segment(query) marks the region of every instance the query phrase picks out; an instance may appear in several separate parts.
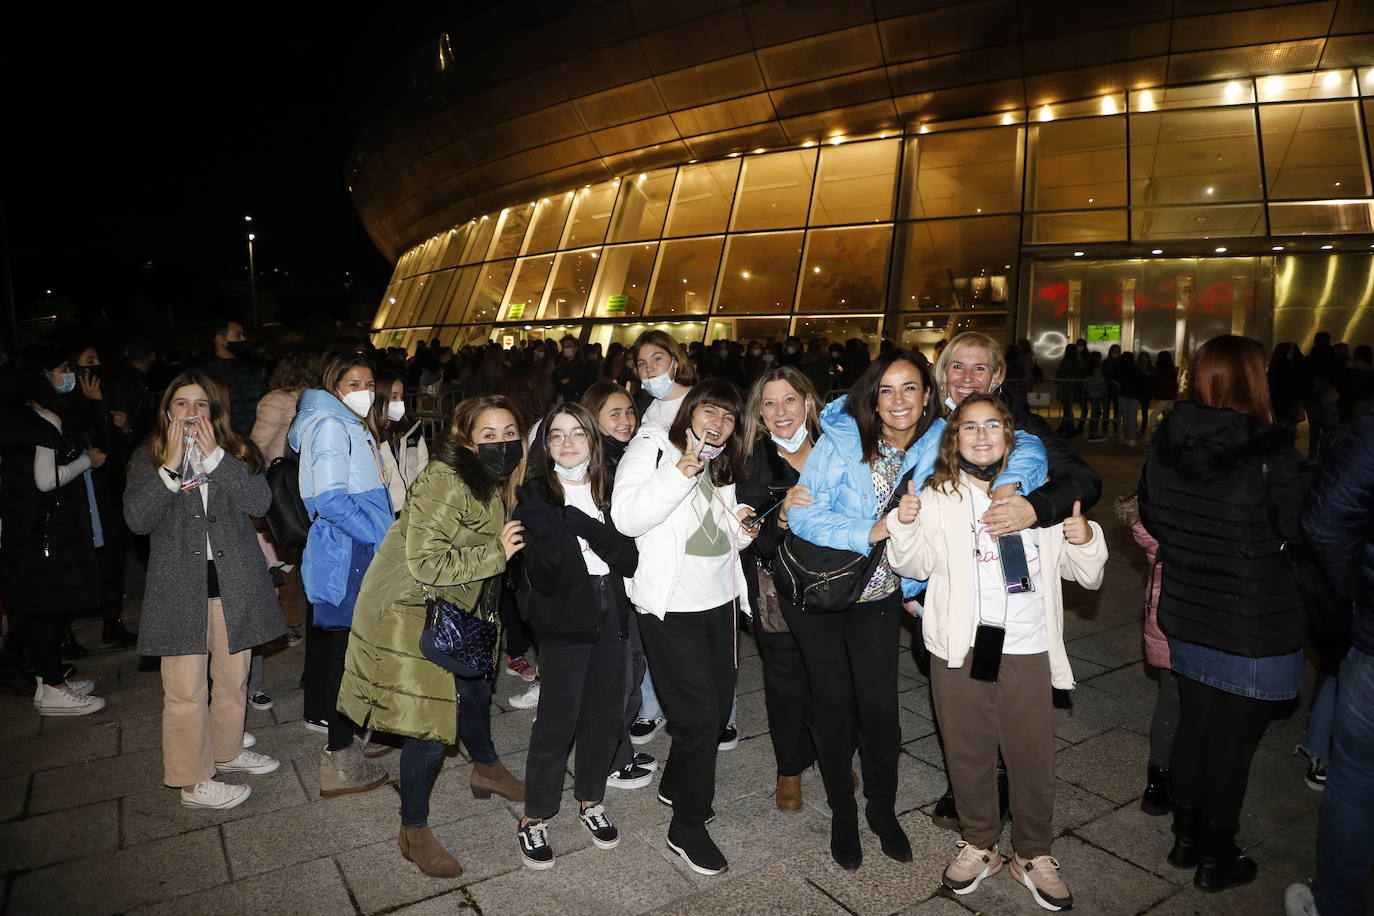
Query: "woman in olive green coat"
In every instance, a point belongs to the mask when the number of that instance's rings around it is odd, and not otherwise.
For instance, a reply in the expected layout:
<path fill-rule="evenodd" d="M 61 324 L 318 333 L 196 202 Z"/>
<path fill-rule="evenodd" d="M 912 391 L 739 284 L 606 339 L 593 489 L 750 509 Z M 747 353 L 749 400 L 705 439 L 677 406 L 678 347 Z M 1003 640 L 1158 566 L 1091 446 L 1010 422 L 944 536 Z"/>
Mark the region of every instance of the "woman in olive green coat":
<path fill-rule="evenodd" d="M 445 747 L 462 740 L 474 762 L 470 783 L 474 797 L 489 798 L 493 792 L 511 800 L 523 800 L 524 786 L 497 759 L 490 731 L 491 678 L 496 659 L 484 677 L 459 677 L 427 659 L 419 647 L 426 616 L 425 591 L 499 624 L 495 602 L 480 600 L 495 589 L 510 557 L 523 547 L 523 527 L 506 520 L 523 470 L 525 433 L 516 410 L 504 397 L 466 399 L 453 411 L 452 438 L 437 445 L 435 457 L 413 483 L 396 523 L 389 530 L 363 581 L 354 614 L 338 708 L 352 720 L 377 730 L 405 736 L 401 757 L 402 824 L 399 842 L 402 853 L 429 875 L 451 877 L 461 873 L 461 866 L 444 850 L 427 827 L 429 793 L 442 762 Z"/>

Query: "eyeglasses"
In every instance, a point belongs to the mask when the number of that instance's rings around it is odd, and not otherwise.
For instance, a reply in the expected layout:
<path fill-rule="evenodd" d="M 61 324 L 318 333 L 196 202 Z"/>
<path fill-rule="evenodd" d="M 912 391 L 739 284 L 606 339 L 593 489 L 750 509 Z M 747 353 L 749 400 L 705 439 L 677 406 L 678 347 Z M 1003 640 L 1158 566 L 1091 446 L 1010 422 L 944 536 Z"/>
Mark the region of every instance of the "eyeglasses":
<path fill-rule="evenodd" d="M 961 423 L 958 429 L 960 434 L 970 436 L 976 435 L 981 430 L 993 434 L 999 433 L 1005 425 L 1000 421 L 994 419 L 983 424 L 979 424 L 972 422 Z"/>
<path fill-rule="evenodd" d="M 566 434 L 562 431 L 556 431 L 549 434 L 546 438 L 546 442 L 551 445 L 556 446 L 561 445 L 570 438 L 572 442 L 581 443 L 587 439 L 587 434 L 585 430 L 580 427 Z"/>

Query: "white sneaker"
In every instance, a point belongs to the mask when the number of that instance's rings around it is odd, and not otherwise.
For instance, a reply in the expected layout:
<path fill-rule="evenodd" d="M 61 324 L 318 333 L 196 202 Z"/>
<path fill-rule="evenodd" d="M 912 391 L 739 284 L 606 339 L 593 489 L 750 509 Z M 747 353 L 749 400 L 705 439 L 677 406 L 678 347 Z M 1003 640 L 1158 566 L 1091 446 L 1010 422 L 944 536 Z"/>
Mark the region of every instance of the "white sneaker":
<path fill-rule="evenodd" d="M 247 800 L 251 793 L 251 786 L 229 784 L 214 780 L 208 780 L 197 784 L 189 790 L 181 790 L 181 804 L 186 807 L 201 807 L 215 809 L 227 809 L 235 807 Z"/>
<path fill-rule="evenodd" d="M 257 752 L 244 749 L 233 760 L 222 763 L 216 763 L 216 768 L 220 773 L 235 772 L 242 772 L 257 775 L 267 774 L 277 770 L 280 765 L 279 760 Z"/>
<path fill-rule="evenodd" d="M 95 682 L 90 679 L 66 679 L 66 689 L 81 696 L 89 696 L 93 693 Z M 34 707 L 38 708 L 42 700 L 43 694 L 43 686 L 40 678 L 33 702 Z"/>
<path fill-rule="evenodd" d="M 245 731 L 243 734 L 242 747 L 246 749 L 251 748 L 257 743 L 255 736 L 251 733 Z"/>
<path fill-rule="evenodd" d="M 525 692 L 511 696 L 509 700 L 510 705 L 516 709 L 525 709 L 535 707 L 538 705 L 540 694 L 540 682 L 536 680 L 532 686 Z"/>
<path fill-rule="evenodd" d="M 102 698 L 76 692 L 69 687 L 53 687 L 44 685 L 39 678 L 34 707 L 41 716 L 80 716 L 94 713 L 103 709 L 107 702 Z"/>
<path fill-rule="evenodd" d="M 1286 888 L 1284 898 L 1285 916 L 1318 916 L 1311 887 L 1308 883 L 1293 883 Z"/>

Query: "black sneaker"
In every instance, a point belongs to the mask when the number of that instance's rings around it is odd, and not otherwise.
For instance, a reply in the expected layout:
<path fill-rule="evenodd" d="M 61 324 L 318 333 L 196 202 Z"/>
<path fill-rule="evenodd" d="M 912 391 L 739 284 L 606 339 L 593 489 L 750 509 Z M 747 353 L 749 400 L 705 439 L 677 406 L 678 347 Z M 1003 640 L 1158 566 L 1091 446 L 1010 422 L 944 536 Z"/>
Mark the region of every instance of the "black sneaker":
<path fill-rule="evenodd" d="M 726 751 L 735 749 L 738 745 L 739 741 L 738 731 L 735 725 L 728 725 L 720 736 L 718 744 L 718 750 Z"/>
<path fill-rule="evenodd" d="M 1327 768 L 1325 763 L 1317 760 L 1311 760 L 1304 779 L 1306 785 L 1310 788 L 1316 791 L 1324 791 L 1327 780 Z"/>
<path fill-rule="evenodd" d="M 599 803 L 582 810 L 580 814 L 580 819 L 589 832 L 595 847 L 602 849 L 612 849 L 619 845 L 620 835 L 618 830 L 606 815 L 603 805 Z"/>
<path fill-rule="evenodd" d="M 956 805 L 952 789 L 948 789 L 946 793 L 938 800 L 931 815 L 932 822 L 935 826 L 945 829 L 958 831 L 960 827 Z"/>
<path fill-rule="evenodd" d="M 665 795 L 661 787 L 657 794 L 657 798 L 660 803 L 671 808 L 673 806 L 673 802 L 669 797 Z M 713 807 L 708 807 L 707 813 L 703 824 L 709 824 L 713 822 L 716 816 Z"/>
<path fill-rule="evenodd" d="M 543 821 L 534 821 L 518 829 L 517 835 L 523 861 L 526 867 L 536 870 L 550 869 L 554 864 L 554 853 L 547 840 L 547 823 Z"/>
<path fill-rule="evenodd" d="M 314 719 L 306 717 L 302 720 L 305 727 L 309 730 L 323 733 L 327 733 L 329 729 L 328 721 L 324 718 Z"/>
<path fill-rule="evenodd" d="M 666 724 L 665 719 L 661 716 L 653 719 L 636 718 L 630 727 L 629 732 L 632 743 L 637 746 L 650 742 L 659 734 Z"/>
<path fill-rule="evenodd" d="M 668 847 L 684 859 L 688 866 L 697 873 L 708 876 L 718 875 L 728 869 L 728 864 L 724 856 L 705 830 L 695 831 L 675 831 L 670 827 L 667 840 Z"/>
<path fill-rule="evenodd" d="M 633 764 L 613 772 L 607 777 L 606 783 L 608 787 L 623 789 L 638 789 L 649 785 L 652 780 L 652 771 Z"/>
<path fill-rule="evenodd" d="M 633 755 L 632 760 L 633 766 L 641 767 L 653 773 L 659 767 L 656 760 L 652 755 L 642 752 L 638 752 Z"/>

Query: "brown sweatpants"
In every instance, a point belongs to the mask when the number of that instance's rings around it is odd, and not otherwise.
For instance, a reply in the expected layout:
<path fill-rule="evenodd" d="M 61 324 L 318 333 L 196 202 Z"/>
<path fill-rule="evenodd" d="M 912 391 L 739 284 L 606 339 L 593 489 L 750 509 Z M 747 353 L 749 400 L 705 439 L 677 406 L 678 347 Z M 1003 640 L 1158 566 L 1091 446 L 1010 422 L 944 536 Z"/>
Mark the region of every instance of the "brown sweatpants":
<path fill-rule="evenodd" d="M 1048 653 L 1002 656 L 997 683 L 970 679 L 968 661 L 959 669 L 949 669 L 947 660 L 932 655 L 931 674 L 934 704 L 943 740 L 948 775 L 953 789 L 964 841 L 983 850 L 997 843 L 1001 833 L 996 771 L 999 744 L 1009 779 L 1013 843 L 1016 854 L 1026 859 L 1050 854 L 1055 789 L 1053 712 Z"/>
<path fill-rule="evenodd" d="M 215 764 L 233 760 L 242 750 L 246 703 L 246 688 L 252 650 L 230 653 L 222 604 L 218 598 L 208 601 L 207 622 L 209 657 L 208 673 L 213 682 L 213 694 L 207 680 L 207 659 L 205 654 L 166 656 L 160 661 L 164 692 L 163 731 L 164 785 L 185 788 L 213 778 L 216 773 Z"/>

